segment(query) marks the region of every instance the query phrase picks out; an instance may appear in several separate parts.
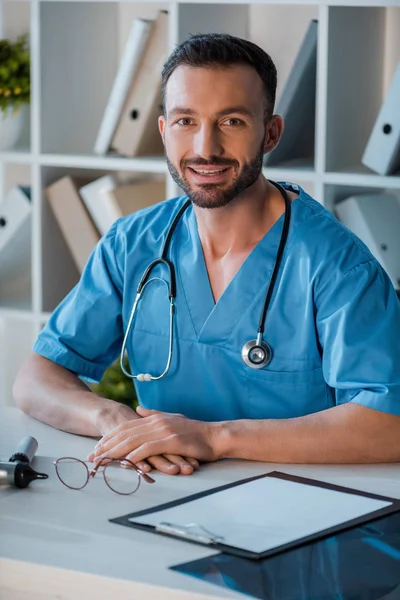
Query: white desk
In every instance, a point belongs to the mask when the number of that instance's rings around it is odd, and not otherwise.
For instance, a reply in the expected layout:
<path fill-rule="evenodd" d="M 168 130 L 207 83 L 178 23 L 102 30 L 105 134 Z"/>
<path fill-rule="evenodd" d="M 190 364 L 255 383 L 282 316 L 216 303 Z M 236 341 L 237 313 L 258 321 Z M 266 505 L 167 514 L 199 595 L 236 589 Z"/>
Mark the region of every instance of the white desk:
<path fill-rule="evenodd" d="M 156 485 L 143 484 L 134 496 L 119 496 L 110 491 L 101 477 L 94 478 L 83 491 L 70 491 L 57 480 L 52 459 L 67 455 L 85 459 L 94 444 L 93 440 L 60 432 L 30 418 L 13 408 L 0 408 L 0 457 L 7 460 L 23 436 L 32 435 L 39 441 L 39 450 L 32 466 L 49 474 L 49 480 L 32 482 L 28 489 L 0 488 L 0 598 L 4 600 L 91 599 L 102 600 L 121 597 L 131 600 L 210 600 L 218 598 L 241 598 L 245 596 L 170 570 L 169 566 L 212 555 L 212 551 L 189 543 L 109 523 L 108 519 L 175 499 L 235 480 L 276 470 L 323 480 L 400 499 L 400 464 L 351 466 L 281 465 L 234 461 L 225 461 L 203 466 L 192 477 L 169 476 L 154 472 Z"/>

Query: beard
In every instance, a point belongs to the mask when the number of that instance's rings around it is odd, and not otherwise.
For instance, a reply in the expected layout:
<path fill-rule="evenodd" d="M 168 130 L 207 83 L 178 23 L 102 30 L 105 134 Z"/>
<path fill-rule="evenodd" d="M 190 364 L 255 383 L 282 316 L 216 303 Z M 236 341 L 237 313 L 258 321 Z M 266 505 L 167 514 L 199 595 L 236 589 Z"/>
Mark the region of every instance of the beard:
<path fill-rule="evenodd" d="M 193 189 L 185 177 L 180 175 L 177 169 L 170 161 L 166 152 L 165 153 L 167 163 L 170 174 L 176 184 L 180 186 L 194 204 L 199 207 L 208 209 L 224 207 L 230 203 L 248 188 L 256 182 L 262 170 L 264 151 L 263 152 L 265 136 L 256 156 L 244 165 L 241 170 L 234 178 L 231 184 L 225 189 L 220 188 L 221 184 L 205 183 L 197 185 L 197 189 Z M 207 165 L 213 165 L 223 167 L 237 166 L 235 161 L 227 161 L 216 157 L 207 161 L 199 159 L 196 161 L 190 161 L 190 166 L 195 166 L 199 167 Z M 182 170 L 184 173 L 186 160 L 182 165 Z"/>

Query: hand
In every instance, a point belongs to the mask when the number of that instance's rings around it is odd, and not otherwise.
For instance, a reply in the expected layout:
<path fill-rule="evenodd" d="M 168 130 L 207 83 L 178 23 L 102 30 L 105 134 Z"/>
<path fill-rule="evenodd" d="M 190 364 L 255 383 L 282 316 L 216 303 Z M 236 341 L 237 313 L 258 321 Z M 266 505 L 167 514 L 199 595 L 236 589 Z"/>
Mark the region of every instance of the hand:
<path fill-rule="evenodd" d="M 198 460 L 208 462 L 218 460 L 219 456 L 216 450 L 216 443 L 221 424 L 196 421 L 179 414 L 170 414 L 138 407 L 136 412 L 143 418 L 128 421 L 119 425 L 101 439 L 96 446 L 92 458 L 96 460 L 105 455 L 115 458 L 125 457 L 138 465 L 142 461 L 161 454 L 171 455 L 190 456 Z"/>
<path fill-rule="evenodd" d="M 151 471 L 153 467 L 161 472 L 174 475 L 180 473 L 184 475 L 189 475 L 200 466 L 198 461 L 192 458 L 184 457 L 171 454 L 166 455 L 152 456 L 147 459 L 149 460 L 138 461 L 137 466 L 146 473 Z M 135 419 L 140 419 L 139 415 L 132 409 L 122 404 L 118 404 L 116 411 L 113 401 L 113 410 L 109 409 L 104 411 L 99 415 L 98 426 L 103 436 L 108 436 L 122 424 Z M 86 459 L 90 461 L 94 460 L 95 454 L 91 453 Z"/>

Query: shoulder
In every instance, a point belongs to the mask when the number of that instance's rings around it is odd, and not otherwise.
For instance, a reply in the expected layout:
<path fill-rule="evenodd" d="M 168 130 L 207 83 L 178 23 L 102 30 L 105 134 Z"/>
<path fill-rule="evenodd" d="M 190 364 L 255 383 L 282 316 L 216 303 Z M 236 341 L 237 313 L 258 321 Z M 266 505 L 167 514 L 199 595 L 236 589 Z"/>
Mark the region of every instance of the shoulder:
<path fill-rule="evenodd" d="M 294 253 L 298 252 L 306 254 L 315 267 L 315 272 L 324 273 L 331 278 L 336 276 L 340 277 L 360 265 L 370 263 L 377 267 L 381 266 L 365 244 L 351 231 L 337 219 L 333 213 L 325 208 L 302 189 L 300 195 L 293 203 L 293 232 L 291 250 Z"/>

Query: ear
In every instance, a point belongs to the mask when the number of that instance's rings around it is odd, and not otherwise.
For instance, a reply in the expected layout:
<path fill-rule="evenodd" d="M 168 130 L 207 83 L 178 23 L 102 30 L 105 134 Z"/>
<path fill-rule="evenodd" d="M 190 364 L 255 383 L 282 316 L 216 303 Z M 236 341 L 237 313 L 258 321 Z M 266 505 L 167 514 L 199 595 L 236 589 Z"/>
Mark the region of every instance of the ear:
<path fill-rule="evenodd" d="M 165 138 L 164 140 L 165 132 L 165 117 L 163 116 L 159 116 L 158 119 L 158 126 L 160 134 L 161 134 L 162 140 L 165 146 Z"/>
<path fill-rule="evenodd" d="M 282 116 L 275 114 L 270 119 L 266 125 L 265 132 L 264 154 L 271 152 L 278 144 L 283 132 L 284 128 L 284 121 Z"/>

